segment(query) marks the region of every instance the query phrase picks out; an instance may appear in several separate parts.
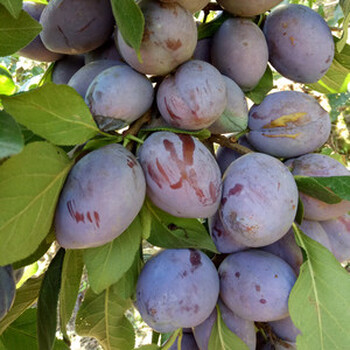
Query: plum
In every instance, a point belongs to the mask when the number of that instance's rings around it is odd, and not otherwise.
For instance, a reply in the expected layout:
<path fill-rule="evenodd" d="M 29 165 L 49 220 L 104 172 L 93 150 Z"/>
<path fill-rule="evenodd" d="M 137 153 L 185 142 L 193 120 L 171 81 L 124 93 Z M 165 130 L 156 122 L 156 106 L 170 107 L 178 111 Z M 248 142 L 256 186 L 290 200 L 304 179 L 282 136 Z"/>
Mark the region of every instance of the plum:
<path fill-rule="evenodd" d="M 45 47 L 49 50 L 54 52 L 72 55 L 85 53 L 97 48 L 107 41 L 113 31 L 114 21 L 111 5 L 109 0 L 51 0 L 45 8 L 40 19 L 40 23 L 43 29 L 40 35 Z"/>
<path fill-rule="evenodd" d="M 285 318 L 280 320 L 269 322 L 269 324 L 276 335 L 283 340 L 288 341 L 294 343 L 296 342 L 296 337 L 300 334 L 300 330 L 296 328 L 290 317 L 289 316 Z"/>
<path fill-rule="evenodd" d="M 231 254 L 221 263 L 219 268 L 220 286 L 220 297 L 229 309 L 239 316 L 247 320 L 265 322 L 272 321 L 284 318 L 288 316 L 288 300 L 290 292 L 296 280 L 296 276 L 292 268 L 282 259 L 270 253 L 255 249 L 245 251 Z"/>
<path fill-rule="evenodd" d="M 248 109 L 247 102 L 245 96 L 243 92 L 237 84 L 231 79 L 225 76 L 223 76 L 226 85 L 227 99 L 227 103 L 226 107 L 224 111 L 219 118 L 214 123 L 210 125 L 208 129 L 213 133 L 218 134 L 233 133 L 237 133 L 243 131 L 247 128 L 248 122 Z"/>
<path fill-rule="evenodd" d="M 112 67 L 116 65 L 123 64 L 122 62 L 115 60 L 98 60 L 84 65 L 77 71 L 73 75 L 68 82 L 68 85 L 73 87 L 84 99 L 89 86 L 97 75 L 106 69 Z"/>
<path fill-rule="evenodd" d="M 268 57 L 268 50 L 266 40 L 264 34 L 256 24 L 249 19 L 237 18 L 231 18 L 226 20 L 215 34 L 212 41 L 211 52 L 211 61 L 214 66 L 218 68 L 221 73 L 227 76 L 235 81 L 243 91 L 248 91 L 254 88 L 258 83 L 264 74 L 267 67 Z"/>
<path fill-rule="evenodd" d="M 189 333 L 183 332 L 182 336 L 181 345 L 181 350 L 199 350 L 198 346 L 192 333 Z M 169 349 L 170 350 L 178 350 L 178 337 L 175 342 L 173 344 Z"/>
<path fill-rule="evenodd" d="M 118 33 L 118 45 L 121 55 L 128 64 L 141 73 L 153 75 L 165 75 L 184 62 L 191 58 L 195 49 L 197 41 L 197 30 L 192 14 L 176 3 L 163 3 L 153 0 L 143 0 L 139 5 L 145 18 L 145 28 L 140 50 L 140 54 L 142 58 L 142 62 L 140 62 L 134 49 L 126 44 L 119 30 Z"/>
<path fill-rule="evenodd" d="M 267 16 L 263 29 L 265 34 L 269 49 L 269 60 L 275 69 L 282 75 L 297 82 L 306 83 L 315 83 L 326 73 L 332 63 L 334 55 L 334 43 L 331 31 L 326 22 L 318 13 L 306 6 L 294 4 L 289 4 L 280 6 Z"/>
<path fill-rule="evenodd" d="M 12 306 L 15 298 L 16 291 L 16 287 L 13 273 L 13 269 L 11 265 L 5 266 L 0 266 L 0 320 L 4 318 Z"/>
<path fill-rule="evenodd" d="M 310 154 L 304 155 L 294 159 L 288 160 L 285 164 L 291 167 L 293 175 L 309 176 L 314 177 L 346 176 L 350 176 L 350 171 L 343 165 L 332 157 L 321 154 L 312 153 Z M 300 199 L 302 200 L 304 207 L 304 216 L 307 220 L 324 221 L 332 219 L 346 214 L 350 209 L 350 201 L 344 200 L 336 204 L 328 204 L 310 196 L 300 192 Z"/>
<path fill-rule="evenodd" d="M 292 225 L 296 212 L 298 200 L 298 190 L 293 177 L 289 170 L 282 162 L 268 155 L 260 153 L 249 153 L 232 162 L 226 171 L 223 178 L 223 186 L 220 216 L 225 229 L 240 243 L 252 247 L 265 246 L 278 240 L 287 232 Z"/>
<path fill-rule="evenodd" d="M 221 177 L 220 170 L 214 158 L 210 152 L 200 141 L 189 135 L 170 133 L 172 132 L 156 132 L 149 136 L 141 147 L 139 153 L 139 159 L 146 177 L 147 187 L 147 193 L 152 202 L 160 208 L 174 216 L 192 218 L 206 218 L 214 215 L 219 206 L 221 195 Z"/>
<path fill-rule="evenodd" d="M 112 119 L 120 121 L 120 128 L 131 123 L 140 117 L 151 107 L 154 97 L 154 92 L 153 87 L 149 79 L 143 75 L 135 71 L 127 65 L 121 64 L 105 69 L 93 79 L 86 93 L 85 100 L 90 110 L 101 129 L 107 123 Z"/>
<path fill-rule="evenodd" d="M 210 36 L 209 38 L 205 38 L 200 40 L 198 40 L 195 50 L 193 54 L 193 59 L 204 61 L 208 63 L 211 63 L 211 45 L 212 39 Z"/>
<path fill-rule="evenodd" d="M 170 75 L 165 78 L 160 85 L 157 94 L 157 102 L 158 108 L 163 118 L 170 124 L 181 129 L 196 130 L 207 127 L 217 120 L 224 111 L 227 105 L 227 96 L 225 80 L 218 70 L 213 66 L 205 61 L 193 60 L 183 64 L 177 70 L 174 75 Z"/>
<path fill-rule="evenodd" d="M 236 151 L 227 147 L 219 146 L 216 153 L 216 159 L 220 168 L 222 174 L 223 174 L 232 162 L 242 156 L 243 154 Z M 238 144 L 248 148 L 252 150 L 253 151 L 255 151 L 254 147 L 248 142 L 246 137 L 245 135 L 241 137 L 240 137 L 238 141 Z"/>
<path fill-rule="evenodd" d="M 56 84 L 67 84 L 71 78 L 78 70 L 84 66 L 84 57 L 80 55 L 73 55 L 71 56 L 65 56 L 60 60 L 55 63 L 52 73 L 52 81 Z"/>
<path fill-rule="evenodd" d="M 218 4 L 227 11 L 238 16 L 243 17 L 250 17 L 258 15 L 263 13 L 280 3 L 283 0 L 248 0 L 250 1 L 244 0 L 217 0 Z"/>
<path fill-rule="evenodd" d="M 84 55 L 85 60 L 85 64 L 88 64 L 95 61 L 101 60 L 105 60 L 122 61 L 122 58 L 117 49 L 116 44 L 114 38 L 114 36 L 113 36 L 108 40 L 101 46 L 96 49 L 86 53 Z"/>
<path fill-rule="evenodd" d="M 27 45 L 16 53 L 19 55 L 36 61 L 51 62 L 56 61 L 62 58 L 64 56 L 61 54 L 52 52 L 47 49 L 42 42 L 40 35 L 36 35 L 38 36 Z M 37 21 L 40 21 L 41 14 L 45 7 L 45 5 L 33 2 L 23 2 L 23 10 L 27 12 L 31 17 Z"/>
<path fill-rule="evenodd" d="M 170 249 L 162 251 L 147 261 L 138 279 L 136 290 L 136 305 L 144 321 L 153 329 L 160 333 L 170 332 L 182 327 L 195 327 L 206 319 L 214 309 L 216 304 L 219 292 L 219 280 L 216 268 L 209 258 L 199 250 L 191 249 Z"/>
<path fill-rule="evenodd" d="M 218 211 L 213 217 L 209 218 L 208 222 L 210 234 L 217 249 L 221 253 L 232 253 L 247 249 L 247 246 L 236 241 L 234 236 L 227 232 L 221 221 Z"/>
<path fill-rule="evenodd" d="M 240 338 L 244 341 L 250 350 L 255 350 L 256 346 L 256 336 L 254 322 L 243 319 L 235 314 L 219 299 L 218 303 L 223 321 L 228 328 Z M 208 350 L 208 346 L 213 327 L 217 319 L 217 312 L 215 308 L 210 316 L 202 323 L 194 328 L 194 334 L 196 341 L 199 346 L 200 350 Z"/>
<path fill-rule="evenodd" d="M 142 207 L 145 196 L 146 188 L 145 179 L 141 168 L 134 155 L 119 144 L 111 144 L 93 151 L 81 158 L 74 166 L 69 174 L 59 198 L 55 216 L 55 225 L 56 239 L 61 246 L 67 249 L 82 249 L 102 245 L 119 236 L 132 222 Z"/>
<path fill-rule="evenodd" d="M 350 214 L 346 214 L 334 219 L 320 222 L 320 223 L 327 234 L 331 245 L 331 249 L 334 255 L 339 262 L 344 262 L 350 259 Z"/>
<path fill-rule="evenodd" d="M 197 12 L 201 10 L 208 4 L 210 0 L 160 0 L 161 2 L 166 3 L 177 3 L 181 5 L 184 8 L 193 13 Z"/>
<path fill-rule="evenodd" d="M 260 105 L 254 105 L 249 112 L 249 119 L 248 123 L 250 131 L 247 137 L 249 142 L 259 151 L 275 156 L 288 158 L 302 155 L 313 151 L 322 146 L 327 140 L 331 131 L 331 122 L 328 114 L 313 97 L 301 92 L 291 91 L 281 91 L 267 95 Z"/>

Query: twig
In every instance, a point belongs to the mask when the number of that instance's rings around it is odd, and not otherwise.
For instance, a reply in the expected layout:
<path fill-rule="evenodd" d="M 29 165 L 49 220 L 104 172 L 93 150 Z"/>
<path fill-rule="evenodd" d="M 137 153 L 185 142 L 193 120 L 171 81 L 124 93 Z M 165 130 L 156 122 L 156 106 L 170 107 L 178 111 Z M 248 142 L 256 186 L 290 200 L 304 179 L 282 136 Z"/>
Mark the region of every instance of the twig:
<path fill-rule="evenodd" d="M 214 143 L 214 142 L 224 147 L 226 147 L 236 151 L 241 154 L 245 154 L 253 152 L 253 151 L 248 148 L 237 143 L 237 141 L 234 137 L 228 138 L 224 136 L 217 134 L 212 134 L 208 140 L 210 142 Z"/>

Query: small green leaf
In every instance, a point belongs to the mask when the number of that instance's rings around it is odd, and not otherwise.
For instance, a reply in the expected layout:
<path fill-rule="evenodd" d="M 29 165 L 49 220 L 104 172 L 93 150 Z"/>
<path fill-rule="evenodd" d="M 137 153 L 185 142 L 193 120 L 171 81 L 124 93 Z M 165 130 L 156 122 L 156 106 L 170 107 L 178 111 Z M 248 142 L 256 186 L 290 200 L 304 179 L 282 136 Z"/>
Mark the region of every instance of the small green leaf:
<path fill-rule="evenodd" d="M 0 95 L 9 95 L 13 94 L 16 90 L 16 86 L 12 78 L 11 74 L 7 69 L 7 68 L 1 65 L 0 66 Z"/>
<path fill-rule="evenodd" d="M 24 146 L 24 140 L 20 128 L 14 119 L 8 114 L 4 111 L 0 111 L 0 159 L 7 157 L 21 152 Z"/>
<path fill-rule="evenodd" d="M 256 104 L 260 104 L 264 99 L 268 92 L 273 89 L 274 85 L 273 84 L 273 77 L 271 68 L 268 65 L 263 76 L 260 80 L 258 84 L 253 90 L 244 93 L 250 99 Z"/>
<path fill-rule="evenodd" d="M 300 225 L 301 225 L 302 221 L 303 221 L 304 213 L 304 206 L 299 196 L 298 203 L 297 212 L 295 218 L 295 222 Z"/>
<path fill-rule="evenodd" d="M 152 216 L 151 234 L 148 240 L 151 244 L 165 248 L 191 248 L 207 250 L 218 254 L 218 252 L 212 240 L 203 224 L 196 219 L 181 218 L 172 216 L 156 207 L 149 201 L 147 201 L 147 206 Z"/>
<path fill-rule="evenodd" d="M 142 233 L 142 238 L 147 240 L 149 237 L 151 233 L 152 217 L 150 212 L 145 202 L 141 209 L 139 215 L 141 221 Z"/>
<path fill-rule="evenodd" d="M 213 326 L 209 339 L 208 350 L 218 350 L 216 349 L 225 350 L 247 350 L 249 349 L 247 345 L 234 333 L 228 328 L 222 318 L 219 306 L 216 307 L 217 313 L 217 317 L 216 321 Z"/>
<path fill-rule="evenodd" d="M 133 349 L 135 350 L 160 350 L 160 349 L 157 345 L 153 344 L 149 344 L 151 345 L 144 345 L 138 348 Z"/>
<path fill-rule="evenodd" d="M 329 251 L 320 244 L 307 236 L 293 223 L 294 233 L 298 244 L 303 250 L 306 255 L 306 260 L 301 267 L 299 276 L 291 292 L 289 299 L 289 309 L 292 320 L 296 327 L 302 332 L 297 338 L 297 350 L 326 350 L 330 349 L 339 350 L 348 349 L 350 342 L 350 302 L 348 296 L 350 288 L 350 276 Z"/>
<path fill-rule="evenodd" d="M 66 250 L 66 253 L 64 257 L 62 270 L 61 287 L 59 298 L 60 324 L 60 328 L 64 338 L 68 338 L 66 327 L 72 315 L 75 306 L 79 291 L 80 284 L 84 266 L 83 259 L 83 252 L 80 250 Z"/>
<path fill-rule="evenodd" d="M 15 53 L 32 41 L 40 32 L 42 29 L 41 25 L 36 21 L 28 14 L 25 11 L 21 10 L 17 19 L 14 19 L 10 13 L 2 6 L 0 6 L 0 56 L 7 56 Z"/>
<path fill-rule="evenodd" d="M 137 216 L 127 229 L 122 234 L 112 241 L 102 246 L 84 250 L 84 259 L 87 269 L 89 278 L 89 282 L 93 291 L 98 294 L 119 280 L 132 265 L 137 251 L 138 251 L 141 241 L 141 236 L 142 228 L 139 216 Z"/>
<path fill-rule="evenodd" d="M 231 17 L 231 15 L 226 12 L 224 12 L 224 13 L 218 16 L 213 20 L 209 22 L 200 24 L 198 28 L 198 40 L 204 39 L 210 37 L 212 37 L 220 27 L 227 19 Z"/>
<path fill-rule="evenodd" d="M 350 176 L 335 176 L 331 177 L 315 177 L 313 178 L 323 186 L 330 189 L 333 192 L 342 199 L 350 201 Z"/>
<path fill-rule="evenodd" d="M 0 4 L 4 6 L 7 10 L 14 18 L 18 18 L 18 17 L 20 14 L 22 7 L 22 0 L 0 0 Z"/>
<path fill-rule="evenodd" d="M 9 97 L 3 96 L 3 103 L 5 110 L 13 116 L 19 123 L 24 125 L 38 135 L 43 137 L 55 144 L 60 145 L 73 145 L 83 143 L 96 135 L 100 132 L 95 123 L 86 104 L 80 95 L 71 87 L 64 85 L 57 85 L 52 83 L 48 83 L 39 88 L 35 89 Z"/>
<path fill-rule="evenodd" d="M 25 258 L 34 253 L 50 230 L 58 197 L 66 177 L 72 165 L 72 161 L 70 161 L 62 150 L 46 142 L 36 142 L 27 145 L 21 153 L 12 157 L 3 163 L 0 168 L 0 266 L 15 262 Z"/>
<path fill-rule="evenodd" d="M 84 301 L 78 312 L 76 320 L 76 330 L 79 335 L 84 336 L 95 337 L 102 345 L 105 350 L 113 350 L 117 349 L 130 350 L 134 348 L 135 338 L 134 329 L 123 313 L 131 306 L 131 301 L 121 298 L 116 288 L 113 286 L 96 295 L 89 289 L 86 293 Z"/>
<path fill-rule="evenodd" d="M 134 0 L 111 0 L 112 9 L 119 30 L 125 42 L 130 46 L 135 49 L 136 53 L 140 56 L 140 49 L 143 36 L 145 21 L 143 14 L 141 10 Z"/>
<path fill-rule="evenodd" d="M 65 251 L 62 247 L 56 254 L 49 266 L 45 274 L 41 287 L 39 295 L 37 308 L 38 312 L 37 319 L 37 334 L 38 336 L 39 350 L 51 350 L 54 344 L 57 322 L 57 306 L 61 282 L 61 277 L 63 261 L 65 253 Z"/>
<path fill-rule="evenodd" d="M 294 176 L 299 191 L 305 194 L 322 201 L 329 204 L 334 204 L 339 203 L 343 200 L 340 196 L 330 190 L 322 184 L 319 177 L 314 177 L 302 176 Z M 350 177 L 349 178 L 350 181 Z"/>
<path fill-rule="evenodd" d="M 0 335 L 28 308 L 34 304 L 38 297 L 43 278 L 43 274 L 42 276 L 28 280 L 23 286 L 16 291 L 16 297 L 13 305 L 9 312 L 5 317 L 5 318 L 0 321 Z"/>

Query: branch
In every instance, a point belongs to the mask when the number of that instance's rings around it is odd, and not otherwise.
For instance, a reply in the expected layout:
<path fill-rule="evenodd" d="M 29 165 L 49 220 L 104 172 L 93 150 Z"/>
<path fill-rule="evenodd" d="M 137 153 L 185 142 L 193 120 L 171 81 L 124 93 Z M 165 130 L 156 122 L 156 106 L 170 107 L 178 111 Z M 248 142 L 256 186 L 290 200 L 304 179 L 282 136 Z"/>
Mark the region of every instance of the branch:
<path fill-rule="evenodd" d="M 230 148 L 231 149 L 241 154 L 246 154 L 254 152 L 248 148 L 237 143 L 237 139 L 234 137 L 227 138 L 227 137 L 217 134 L 212 134 L 208 140 L 210 142 L 214 143 L 214 142 L 224 147 Z"/>

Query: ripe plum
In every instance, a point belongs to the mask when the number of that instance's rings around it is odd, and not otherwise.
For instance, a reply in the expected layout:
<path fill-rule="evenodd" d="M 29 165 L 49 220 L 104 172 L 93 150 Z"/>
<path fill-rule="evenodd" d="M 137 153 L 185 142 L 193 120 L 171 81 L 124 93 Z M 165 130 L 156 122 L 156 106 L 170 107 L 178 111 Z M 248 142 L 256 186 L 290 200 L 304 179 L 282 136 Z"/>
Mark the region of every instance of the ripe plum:
<path fill-rule="evenodd" d="M 218 4 L 227 11 L 238 16 L 243 17 L 250 17 L 258 15 L 263 13 L 280 3 L 283 0 L 248 0 L 250 1 L 244 0 L 217 0 Z"/>

